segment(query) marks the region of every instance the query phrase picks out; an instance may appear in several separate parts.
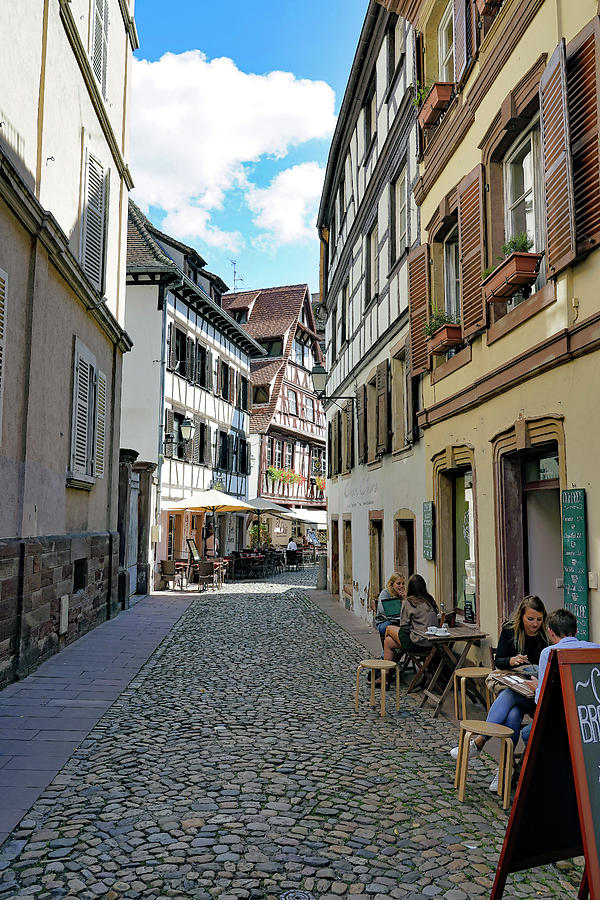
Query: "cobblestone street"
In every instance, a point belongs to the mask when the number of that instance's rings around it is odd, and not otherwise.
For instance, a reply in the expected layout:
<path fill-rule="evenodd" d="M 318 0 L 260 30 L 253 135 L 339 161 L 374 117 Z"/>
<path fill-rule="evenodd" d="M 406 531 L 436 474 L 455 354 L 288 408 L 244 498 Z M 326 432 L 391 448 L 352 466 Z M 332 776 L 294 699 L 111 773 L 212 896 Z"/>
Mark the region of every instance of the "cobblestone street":
<path fill-rule="evenodd" d="M 358 713 L 351 702 L 356 665 L 366 649 L 308 599 L 305 588 L 314 585 L 315 569 L 261 583 L 228 585 L 218 594 L 199 594 L 131 682 L 88 735 L 0 849 L 0 897 L 73 898 L 109 897 L 250 898 L 308 897 L 447 898 L 488 897 L 507 821 L 496 796 L 487 791 L 494 764 L 486 754 L 472 763 L 466 802 L 459 805 L 453 785 L 454 768 L 448 752 L 456 738 L 456 726 L 419 708 L 420 694 L 403 697 L 399 713 L 391 701 L 385 719 L 368 706 L 366 680 Z M 575 897 L 579 871 L 550 866 L 510 878 L 505 897 Z"/>

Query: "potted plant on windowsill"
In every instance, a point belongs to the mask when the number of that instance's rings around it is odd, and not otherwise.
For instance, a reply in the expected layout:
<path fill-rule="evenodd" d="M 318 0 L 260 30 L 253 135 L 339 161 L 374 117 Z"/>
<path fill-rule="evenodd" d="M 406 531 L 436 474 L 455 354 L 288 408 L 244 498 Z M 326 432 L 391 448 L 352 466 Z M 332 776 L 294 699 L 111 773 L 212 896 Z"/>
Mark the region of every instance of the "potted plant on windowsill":
<path fill-rule="evenodd" d="M 482 276 L 484 280 L 482 285 L 486 301 L 499 301 L 504 302 L 520 291 L 527 291 L 536 280 L 538 276 L 539 268 L 543 253 L 530 252 L 533 242 L 525 231 L 510 238 L 501 248 L 502 256 L 497 257 L 500 263 L 483 271 Z"/>
<path fill-rule="evenodd" d="M 416 98 L 416 104 L 420 109 L 418 116 L 419 125 L 423 128 L 429 128 L 436 125 L 440 117 L 451 101 L 454 89 L 454 84 L 450 82 L 434 82 L 430 88 L 422 87 L 418 88 Z"/>
<path fill-rule="evenodd" d="M 502 0 L 476 0 L 477 10 L 481 16 L 494 16 L 502 4 Z"/>
<path fill-rule="evenodd" d="M 436 355 L 443 355 L 450 349 L 462 343 L 462 330 L 459 318 L 437 307 L 433 307 L 429 318 L 425 325 L 424 330 L 428 339 L 427 348 L 429 354 Z"/>

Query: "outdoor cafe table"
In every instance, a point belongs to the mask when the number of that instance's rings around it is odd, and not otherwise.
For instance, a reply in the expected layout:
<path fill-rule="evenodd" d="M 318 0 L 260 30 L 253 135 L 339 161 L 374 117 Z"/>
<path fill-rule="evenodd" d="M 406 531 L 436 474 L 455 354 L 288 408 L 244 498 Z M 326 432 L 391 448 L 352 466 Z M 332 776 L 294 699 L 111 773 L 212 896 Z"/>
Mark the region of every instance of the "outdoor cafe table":
<path fill-rule="evenodd" d="M 535 688 L 533 682 L 529 679 L 523 677 L 519 672 L 519 667 L 515 667 L 509 672 L 502 670 L 493 670 L 489 676 L 498 686 L 511 689 L 517 693 L 529 699 L 535 698 Z"/>
<path fill-rule="evenodd" d="M 434 717 L 437 716 L 447 696 L 453 685 L 453 675 L 455 670 L 462 668 L 472 646 L 476 641 L 486 638 L 487 634 L 480 631 L 477 627 L 465 624 L 460 624 L 448 629 L 448 634 L 442 635 L 432 635 L 421 629 L 415 629 L 416 634 L 432 643 L 439 661 L 434 673 L 425 689 L 421 707 L 430 699 L 434 702 Z M 448 678 L 440 696 L 433 691 L 442 675 L 446 665 L 450 669 Z M 463 649 L 457 660 L 452 650 L 455 643 L 464 643 Z"/>

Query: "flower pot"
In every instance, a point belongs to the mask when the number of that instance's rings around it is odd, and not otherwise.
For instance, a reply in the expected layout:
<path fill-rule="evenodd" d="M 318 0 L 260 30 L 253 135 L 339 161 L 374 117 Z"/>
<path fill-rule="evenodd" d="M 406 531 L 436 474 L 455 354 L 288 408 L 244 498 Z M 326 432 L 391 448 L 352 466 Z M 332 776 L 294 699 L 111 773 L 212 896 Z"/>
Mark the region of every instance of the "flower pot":
<path fill-rule="evenodd" d="M 446 323 L 437 330 L 428 341 L 427 348 L 429 353 L 435 355 L 444 355 L 449 349 L 462 343 L 462 329 L 460 324 Z"/>
<path fill-rule="evenodd" d="M 423 103 L 418 116 L 418 121 L 422 128 L 433 127 L 438 121 L 442 113 L 448 106 L 452 97 L 454 87 L 453 83 L 438 82 L 433 84 L 428 94 Z"/>
<path fill-rule="evenodd" d="M 489 301 L 505 301 L 518 292 L 520 288 L 532 285 L 537 280 L 539 265 L 543 254 L 526 252 L 514 252 L 504 260 L 498 266 L 482 283 L 485 299 Z"/>
<path fill-rule="evenodd" d="M 477 10 L 481 16 L 494 16 L 499 9 L 503 0 L 476 0 Z"/>

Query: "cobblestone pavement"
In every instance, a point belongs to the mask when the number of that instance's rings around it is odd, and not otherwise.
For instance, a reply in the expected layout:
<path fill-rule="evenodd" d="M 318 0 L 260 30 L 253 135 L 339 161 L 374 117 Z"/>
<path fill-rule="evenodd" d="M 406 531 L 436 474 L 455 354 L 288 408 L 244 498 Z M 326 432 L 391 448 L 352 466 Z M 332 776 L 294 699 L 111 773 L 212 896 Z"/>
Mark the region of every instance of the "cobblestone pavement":
<path fill-rule="evenodd" d="M 495 796 L 486 789 L 494 766 L 485 754 L 472 763 L 466 803 L 457 803 L 449 750 L 456 738 L 455 725 L 418 708 L 419 696 L 403 697 L 398 713 L 391 702 L 384 720 L 368 704 L 365 683 L 358 714 L 351 703 L 355 668 L 365 649 L 307 599 L 297 581 L 314 582 L 314 570 L 258 584 L 228 586 L 218 594 L 200 594 L 132 682 L 88 736 L 0 851 L 0 897 L 71 898 L 282 898 L 363 898 L 463 898 L 488 897 L 507 821 Z M 511 877 L 504 897 L 575 897 L 579 871 L 548 866 Z"/>

